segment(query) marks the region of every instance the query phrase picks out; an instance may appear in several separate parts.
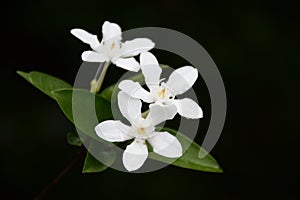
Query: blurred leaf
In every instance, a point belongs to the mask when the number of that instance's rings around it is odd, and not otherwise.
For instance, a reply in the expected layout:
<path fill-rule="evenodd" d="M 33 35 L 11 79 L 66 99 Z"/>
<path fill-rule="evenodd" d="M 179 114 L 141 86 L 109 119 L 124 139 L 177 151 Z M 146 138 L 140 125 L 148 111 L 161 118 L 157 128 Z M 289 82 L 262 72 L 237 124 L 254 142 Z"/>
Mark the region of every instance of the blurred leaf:
<path fill-rule="evenodd" d="M 81 138 L 80 140 L 79 136 L 74 133 L 69 132 L 68 134 L 67 132 L 67 142 L 71 145 L 81 147 L 82 145 Z"/>
<path fill-rule="evenodd" d="M 90 150 L 88 151 L 86 157 L 82 171 L 84 173 L 91 173 L 100 172 L 105 170 L 115 162 L 116 158 L 116 153 L 111 149 L 110 149 L 108 145 L 104 146 L 102 145 L 104 144 L 96 144 L 98 143 L 94 141 L 90 144 L 89 149 Z M 97 153 L 96 158 L 92 155 L 88 152 L 93 152 L 93 153 Z M 101 160 L 102 162 L 98 161 Z"/>
<path fill-rule="evenodd" d="M 17 71 L 17 73 L 33 85 L 46 94 L 52 98 L 54 98 L 52 92 L 56 90 L 67 88 L 71 88 L 73 87 L 69 84 L 60 79 L 57 78 L 43 73 L 34 71 L 28 73 L 20 71 Z"/>
<path fill-rule="evenodd" d="M 163 128 L 162 130 L 167 131 L 172 134 L 176 136 L 176 137 L 180 142 L 182 146 L 183 150 L 186 150 L 183 155 L 183 156 L 177 159 L 164 157 L 157 154 L 153 152 L 153 153 L 149 154 L 149 158 L 151 158 L 157 160 L 177 166 L 184 168 L 192 169 L 201 171 L 210 172 L 223 172 L 221 168 L 215 159 L 209 154 L 205 157 L 201 159 L 198 155 L 200 151 L 206 151 L 190 139 L 179 132 L 175 130 L 167 128 Z"/>

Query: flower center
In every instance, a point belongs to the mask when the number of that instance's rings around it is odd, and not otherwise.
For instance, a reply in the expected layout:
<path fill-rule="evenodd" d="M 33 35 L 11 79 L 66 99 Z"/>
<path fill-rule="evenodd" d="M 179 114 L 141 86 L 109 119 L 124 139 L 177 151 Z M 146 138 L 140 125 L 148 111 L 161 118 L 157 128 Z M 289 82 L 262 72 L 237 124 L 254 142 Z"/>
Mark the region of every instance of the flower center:
<path fill-rule="evenodd" d="M 137 132 L 138 130 L 138 134 L 145 134 L 145 128 L 143 127 L 139 127 L 141 128 L 138 128 Z"/>
<path fill-rule="evenodd" d="M 115 44 L 114 41 L 111 45 L 110 50 L 113 50 L 115 48 Z"/>
<path fill-rule="evenodd" d="M 163 99 L 165 98 L 166 89 L 165 88 L 161 89 L 158 93 L 158 96 Z"/>

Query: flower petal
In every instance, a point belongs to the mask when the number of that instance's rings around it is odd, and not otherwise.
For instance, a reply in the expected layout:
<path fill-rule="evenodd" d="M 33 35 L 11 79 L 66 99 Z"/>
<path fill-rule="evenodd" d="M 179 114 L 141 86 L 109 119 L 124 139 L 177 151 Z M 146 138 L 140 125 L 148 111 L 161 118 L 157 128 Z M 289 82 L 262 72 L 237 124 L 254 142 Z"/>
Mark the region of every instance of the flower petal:
<path fill-rule="evenodd" d="M 120 142 L 132 139 L 132 137 L 128 135 L 127 134 L 131 128 L 128 126 L 119 121 L 113 120 L 109 120 L 102 122 L 95 127 L 96 134 L 101 138 L 107 141 L 112 142 Z"/>
<path fill-rule="evenodd" d="M 151 50 L 154 46 L 155 45 L 150 39 L 144 38 L 137 38 L 130 41 L 126 41 L 125 44 L 124 42 L 121 49 L 122 51 L 121 57 L 132 57 L 138 55 L 143 52 L 145 52 Z"/>
<path fill-rule="evenodd" d="M 118 94 L 118 104 L 120 111 L 125 118 L 132 124 L 134 123 L 134 121 L 140 118 L 141 118 L 141 112 L 142 102 L 138 99 L 130 97 L 129 95 L 122 91 L 121 90 Z"/>
<path fill-rule="evenodd" d="M 185 99 L 178 99 L 174 100 L 175 104 L 177 108 L 177 112 L 182 116 L 188 118 L 195 119 L 202 118 L 203 116 L 203 112 L 199 105 L 194 101 L 193 100 L 188 98 L 183 98 Z"/>
<path fill-rule="evenodd" d="M 119 67 L 120 67 L 127 70 L 136 72 L 139 71 L 140 67 L 139 63 L 133 58 L 119 58 L 115 61 L 112 61 L 113 63 Z"/>
<path fill-rule="evenodd" d="M 91 34 L 86 31 L 82 29 L 72 29 L 71 31 L 71 35 L 72 34 L 83 42 L 90 45 L 92 49 L 95 49 L 100 46 L 100 43 L 96 35 Z"/>
<path fill-rule="evenodd" d="M 145 78 L 145 81 L 149 89 L 152 90 L 152 88 L 159 86 L 160 78 L 162 70 L 156 58 L 152 53 L 148 52 L 145 52 L 140 55 L 140 63 L 142 72 Z"/>
<path fill-rule="evenodd" d="M 156 153 L 166 157 L 175 158 L 182 156 L 182 147 L 180 143 L 176 137 L 167 132 L 157 132 L 157 134 L 156 135 L 152 137 L 147 139 L 147 140 L 151 145 L 153 147 L 153 151 Z"/>
<path fill-rule="evenodd" d="M 123 154 L 123 163 L 125 168 L 129 171 L 133 171 L 138 169 L 143 165 L 146 160 L 148 156 L 148 150 L 146 145 L 144 141 L 134 140 L 131 144 L 127 146 Z"/>
<path fill-rule="evenodd" d="M 120 41 L 121 41 L 122 37 L 121 36 L 121 29 L 119 25 L 115 23 L 111 23 L 107 21 L 105 21 L 102 27 L 103 41 L 109 40 Z"/>
<path fill-rule="evenodd" d="M 165 86 L 175 94 L 173 95 L 178 95 L 183 93 L 187 91 L 187 90 L 191 88 L 197 79 L 198 75 L 198 70 L 191 66 L 186 66 L 175 70 L 170 76 Z"/>
<path fill-rule="evenodd" d="M 172 119 L 173 119 L 177 112 L 177 108 L 174 104 L 164 105 L 152 104 L 149 106 L 150 110 L 150 111 L 146 119 L 148 122 L 148 120 L 151 121 L 152 125 L 155 126 L 160 123 L 167 120 Z"/>
<path fill-rule="evenodd" d="M 91 51 L 86 51 L 82 53 L 82 57 L 81 55 L 83 61 L 92 62 L 104 62 L 108 60 L 106 56 L 103 54 L 97 52 Z"/>
<path fill-rule="evenodd" d="M 135 82 L 131 80 L 124 80 L 120 82 L 118 86 L 120 90 L 124 91 L 125 92 L 130 96 L 134 98 L 137 98 L 143 100 L 144 102 L 151 103 L 155 100 L 151 93 L 147 91 L 143 88 L 141 86 L 138 82 Z"/>

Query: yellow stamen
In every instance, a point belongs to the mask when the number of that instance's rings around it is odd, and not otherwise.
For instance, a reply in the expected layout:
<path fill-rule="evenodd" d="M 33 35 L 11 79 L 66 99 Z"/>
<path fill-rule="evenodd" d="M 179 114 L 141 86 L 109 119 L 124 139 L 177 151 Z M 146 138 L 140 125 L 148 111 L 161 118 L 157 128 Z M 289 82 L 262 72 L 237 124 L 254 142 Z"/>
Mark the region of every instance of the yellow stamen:
<path fill-rule="evenodd" d="M 165 88 L 163 89 L 158 92 L 158 96 L 164 99 L 165 97 L 165 92 L 166 92 Z"/>
<path fill-rule="evenodd" d="M 145 128 L 141 127 L 142 128 L 138 128 L 138 133 L 140 134 L 144 134 L 145 132 Z"/>
<path fill-rule="evenodd" d="M 110 50 L 113 50 L 115 47 L 115 43 L 113 42 L 110 48 Z"/>

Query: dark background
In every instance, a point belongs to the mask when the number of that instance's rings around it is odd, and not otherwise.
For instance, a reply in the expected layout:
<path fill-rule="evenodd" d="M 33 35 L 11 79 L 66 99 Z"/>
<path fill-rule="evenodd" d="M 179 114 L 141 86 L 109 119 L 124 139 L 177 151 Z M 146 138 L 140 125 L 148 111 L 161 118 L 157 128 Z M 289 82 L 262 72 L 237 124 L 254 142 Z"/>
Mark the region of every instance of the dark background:
<path fill-rule="evenodd" d="M 193 199 L 299 199 L 299 138 L 299 95 L 300 50 L 299 5 L 286 1 L 279 3 L 264 1 L 225 1 L 221 2 L 209 1 L 183 1 L 171 0 L 131 2 L 127 1 L 58 1 L 23 1 L 3 2 L 1 16 L 2 48 L 1 107 L 1 121 L 0 148 L 1 162 L 0 169 L 1 199 L 31 199 L 76 156 L 77 148 L 68 145 L 65 138 L 66 132 L 75 130 L 73 126 L 64 116 L 55 102 L 26 82 L 16 74 L 16 70 L 28 71 L 35 70 L 51 74 L 72 83 L 81 62 L 80 53 L 89 48 L 68 33 L 73 27 L 80 27 L 94 33 L 100 33 L 102 23 L 106 20 L 119 23 L 123 30 L 140 27 L 156 26 L 177 30 L 197 40 L 209 53 L 219 68 L 225 84 L 228 98 L 228 111 L 226 123 L 221 137 L 212 153 L 225 171 L 221 174 L 214 174 L 182 169 L 170 166 L 162 170 L 145 174 L 128 174 L 110 169 L 98 174 L 81 174 L 82 163 L 72 169 L 48 195 L 48 199 L 83 199 L 87 198 L 106 199 Z M 176 60 L 169 61 L 165 55 L 158 59 L 176 65 Z M 201 136 L 196 140 L 200 142 Z"/>

